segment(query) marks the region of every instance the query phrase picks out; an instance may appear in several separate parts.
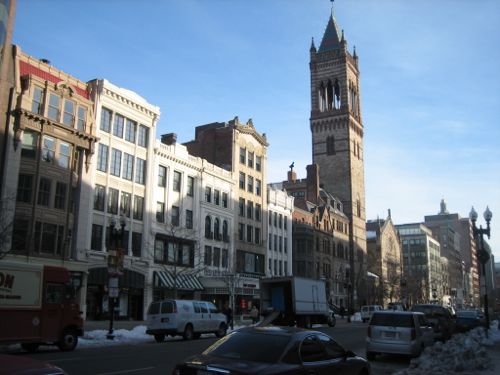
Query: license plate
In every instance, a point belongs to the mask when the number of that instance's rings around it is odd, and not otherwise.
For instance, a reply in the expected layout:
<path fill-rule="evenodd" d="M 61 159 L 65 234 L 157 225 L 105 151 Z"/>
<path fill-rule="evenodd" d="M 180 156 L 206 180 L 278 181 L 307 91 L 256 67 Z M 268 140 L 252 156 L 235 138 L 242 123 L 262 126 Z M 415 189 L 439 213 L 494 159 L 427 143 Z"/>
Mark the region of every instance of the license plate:
<path fill-rule="evenodd" d="M 389 338 L 394 338 L 396 337 L 396 333 L 394 332 L 384 332 L 384 337 Z"/>

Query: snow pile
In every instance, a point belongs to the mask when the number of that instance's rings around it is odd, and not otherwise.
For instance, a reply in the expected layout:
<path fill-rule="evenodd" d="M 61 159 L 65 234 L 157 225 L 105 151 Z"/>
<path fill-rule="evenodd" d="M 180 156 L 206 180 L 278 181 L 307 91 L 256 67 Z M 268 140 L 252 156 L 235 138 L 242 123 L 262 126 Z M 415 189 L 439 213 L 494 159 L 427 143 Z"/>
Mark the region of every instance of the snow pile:
<path fill-rule="evenodd" d="M 113 330 L 114 339 L 112 340 L 107 339 L 108 330 L 94 330 L 85 333 L 84 337 L 80 338 L 79 337 L 78 348 L 111 345 L 121 345 L 129 343 L 140 343 L 154 340 L 152 336 L 145 333 L 146 329 L 146 325 L 135 326 L 132 330 L 122 329 Z"/>
<path fill-rule="evenodd" d="M 494 366 L 488 354 L 485 346 L 491 346 L 496 342 L 500 342 L 500 332 L 498 329 L 498 322 L 494 321 L 490 326 L 489 337 L 486 337 L 485 332 L 483 328 L 476 328 L 465 334 L 454 334 L 451 339 L 444 343 L 440 342 L 436 342 L 433 346 L 426 348 L 420 357 L 411 360 L 409 368 L 399 371 L 394 375 L 411 375 L 438 374 L 442 375 L 459 373 L 466 374 L 474 374 L 478 371 L 491 370 Z"/>

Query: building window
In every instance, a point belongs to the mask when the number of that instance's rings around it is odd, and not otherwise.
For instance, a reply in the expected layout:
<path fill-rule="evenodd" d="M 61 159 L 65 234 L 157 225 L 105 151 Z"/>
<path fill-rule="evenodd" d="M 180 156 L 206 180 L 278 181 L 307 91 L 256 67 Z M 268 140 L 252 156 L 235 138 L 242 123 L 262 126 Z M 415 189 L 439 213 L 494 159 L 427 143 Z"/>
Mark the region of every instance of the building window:
<path fill-rule="evenodd" d="M 229 207 L 228 206 L 228 194 L 224 192 L 222 194 L 222 206 L 225 208 Z"/>
<path fill-rule="evenodd" d="M 275 233 L 274 236 L 274 244 L 273 242 L 274 248 L 273 246 L 275 252 L 276 251 L 278 250 L 278 237 Z"/>
<path fill-rule="evenodd" d="M 43 139 L 42 160 L 46 162 L 52 163 L 54 161 L 55 157 L 55 139 L 51 137 L 45 136 L 44 135 Z"/>
<path fill-rule="evenodd" d="M 253 177 L 249 176 L 248 175 L 247 184 L 247 190 L 248 192 L 253 193 L 254 181 Z"/>
<path fill-rule="evenodd" d="M 77 116 L 77 128 L 78 130 L 83 132 L 85 131 L 86 123 L 87 109 L 84 107 L 80 106 L 78 107 Z"/>
<path fill-rule="evenodd" d="M 37 200 L 38 205 L 49 207 L 49 202 L 51 190 L 51 179 L 43 177 L 41 177 L 39 182 L 38 201 Z"/>
<path fill-rule="evenodd" d="M 132 255 L 135 257 L 141 257 L 142 239 L 142 233 L 136 232 L 132 232 Z"/>
<path fill-rule="evenodd" d="M 124 126 L 124 118 L 123 116 L 119 114 L 115 114 L 114 118 L 113 135 L 119 138 L 123 138 Z"/>
<path fill-rule="evenodd" d="M 239 216 L 245 217 L 245 199 L 243 198 L 239 198 Z"/>
<path fill-rule="evenodd" d="M 67 184 L 61 182 L 57 182 L 56 185 L 55 197 L 54 204 L 54 208 L 64 210 L 66 206 L 67 186 Z"/>
<path fill-rule="evenodd" d="M 219 268 L 220 266 L 220 248 L 214 247 L 213 250 L 213 266 Z"/>
<path fill-rule="evenodd" d="M 126 217 L 130 217 L 131 203 L 131 194 L 126 192 L 122 192 L 121 196 L 120 205 L 120 212 L 124 214 Z"/>
<path fill-rule="evenodd" d="M 33 177 L 32 175 L 20 174 L 19 177 L 18 181 L 17 194 L 16 201 L 19 202 L 27 203 L 31 203 L 32 199 L 33 181 Z"/>
<path fill-rule="evenodd" d="M 278 216 L 276 212 L 274 212 L 273 219 L 274 217 L 273 223 L 274 227 L 277 227 L 277 218 Z"/>
<path fill-rule="evenodd" d="M 285 215 L 284 220 L 284 229 L 287 230 L 287 225 L 288 219 Z"/>
<path fill-rule="evenodd" d="M 255 229 L 255 233 L 254 242 L 256 244 L 260 244 L 261 240 L 260 239 L 260 228 L 256 227 Z"/>
<path fill-rule="evenodd" d="M 109 150 L 107 145 L 101 144 L 99 144 L 98 155 L 97 166 L 97 170 L 104 172 L 107 172 L 108 154 Z"/>
<path fill-rule="evenodd" d="M 240 241 L 244 241 L 244 235 L 245 225 L 241 223 L 239 223 L 238 226 L 238 238 Z"/>
<path fill-rule="evenodd" d="M 190 176 L 188 176 L 187 179 L 187 195 L 193 197 L 194 195 L 194 178 Z"/>
<path fill-rule="evenodd" d="M 193 229 L 193 211 L 189 210 L 186 210 L 186 228 L 189 229 Z"/>
<path fill-rule="evenodd" d="M 283 216 L 282 214 L 279 214 L 279 226 L 280 230 L 282 228 L 282 224 Z"/>
<path fill-rule="evenodd" d="M 254 166 L 254 152 L 248 152 L 248 158 L 247 163 L 248 167 L 253 168 Z"/>
<path fill-rule="evenodd" d="M 103 107 L 101 113 L 101 117 L 100 130 L 104 131 L 105 132 L 110 133 L 111 129 L 111 122 L 112 114 L 111 110 L 108 109 Z"/>
<path fill-rule="evenodd" d="M 124 159 L 123 164 L 122 177 L 127 180 L 132 181 L 133 177 L 134 156 L 126 153 L 124 153 Z"/>
<path fill-rule="evenodd" d="M 270 223 L 268 223 L 270 227 L 272 224 L 272 212 L 269 212 L 268 215 L 268 222 Z"/>
<path fill-rule="evenodd" d="M 247 234 L 246 241 L 248 242 L 252 242 L 253 240 L 253 229 L 255 228 L 251 227 L 253 226 L 247 225 L 247 231 L 246 236 Z"/>
<path fill-rule="evenodd" d="M 205 250 L 204 261 L 205 266 L 211 266 L 212 264 L 212 247 L 210 246 L 205 246 Z"/>
<path fill-rule="evenodd" d="M 91 250 L 97 251 L 101 251 L 103 250 L 102 246 L 103 234 L 103 226 L 101 225 L 94 224 L 92 225 L 91 244 Z"/>
<path fill-rule="evenodd" d="M 240 172 L 239 175 L 239 188 L 241 189 L 245 189 L 245 174 L 242 172 Z"/>
<path fill-rule="evenodd" d="M 261 180 L 257 179 L 256 178 L 256 183 L 255 187 L 256 193 L 257 196 L 261 196 Z"/>
<path fill-rule="evenodd" d="M 221 267 L 224 268 L 228 268 L 228 250 L 226 249 L 222 249 L 221 254 Z"/>
<path fill-rule="evenodd" d="M 55 121 L 59 121 L 59 111 L 60 107 L 61 97 L 53 93 L 50 93 L 49 99 L 48 114 L 48 118 L 49 118 Z"/>
<path fill-rule="evenodd" d="M 256 204 L 255 207 L 255 220 L 260 222 L 261 220 L 261 206 L 260 204 Z"/>
<path fill-rule="evenodd" d="M 268 245 L 268 249 L 271 250 L 272 250 L 272 234 L 269 234 Z"/>
<path fill-rule="evenodd" d="M 48 254 L 61 254 L 63 243 L 63 238 L 64 227 L 54 224 L 41 222 L 37 221 L 35 224 L 35 230 L 34 247 L 36 252 Z"/>
<path fill-rule="evenodd" d="M 256 156 L 256 169 L 257 171 L 261 171 L 261 164 L 262 160 L 261 156 Z"/>
<path fill-rule="evenodd" d="M 158 173 L 158 186 L 161 187 L 166 187 L 166 176 L 167 168 L 163 166 L 159 166 Z"/>
<path fill-rule="evenodd" d="M 214 191 L 214 204 L 216 205 L 220 205 L 220 191 L 216 189 Z"/>
<path fill-rule="evenodd" d="M 111 153 L 111 157 L 110 172 L 113 175 L 118 177 L 120 176 L 121 166 L 121 162 L 122 152 L 119 150 L 113 148 Z"/>
<path fill-rule="evenodd" d="M 245 164 L 246 162 L 246 148 L 240 147 L 240 163 Z"/>
<path fill-rule="evenodd" d="M 149 135 L 149 130 L 145 125 L 141 125 L 139 126 L 138 139 L 138 145 L 142 147 L 147 147 Z"/>
<path fill-rule="evenodd" d="M 212 238 L 211 225 L 211 220 L 210 216 L 207 215 L 205 218 L 205 238 Z"/>
<path fill-rule="evenodd" d="M 135 143 L 136 131 L 136 122 L 133 121 L 129 119 L 126 119 L 125 138 L 125 140 L 131 142 L 131 143 Z"/>
<path fill-rule="evenodd" d="M 229 242 L 228 227 L 228 223 L 225 219 L 223 222 L 222 231 L 223 241 L 225 242 Z"/>
<path fill-rule="evenodd" d="M 75 115 L 74 117 L 75 109 L 76 105 L 74 101 L 67 99 L 64 102 L 63 124 L 73 127 L 74 125 L 74 121 Z"/>
<path fill-rule="evenodd" d="M 287 253 L 287 239 L 288 238 L 284 237 L 284 253 Z"/>
<path fill-rule="evenodd" d="M 136 220 L 143 220 L 144 202 L 144 198 L 140 196 L 135 195 L 134 198 L 134 203 L 133 218 Z"/>
<path fill-rule="evenodd" d="M 59 146 L 58 165 L 63 168 L 68 168 L 70 164 L 71 151 L 71 147 L 68 143 L 64 142 L 60 142 Z"/>
<path fill-rule="evenodd" d="M 96 185 L 94 189 L 94 210 L 103 211 L 104 211 L 105 201 L 105 186 L 100 185 Z"/>
<path fill-rule="evenodd" d="M 179 226 L 180 224 L 180 211 L 178 206 L 172 206 L 171 213 L 171 224 L 174 226 Z"/>
<path fill-rule="evenodd" d="M 205 187 L 205 201 L 209 203 L 211 202 L 211 188 L 209 187 Z"/>
<path fill-rule="evenodd" d="M 173 180 L 173 191 L 178 192 L 180 192 L 181 188 L 181 173 L 177 171 L 174 171 Z"/>
<path fill-rule="evenodd" d="M 283 237 L 279 236 L 279 252 L 282 252 L 283 246 Z"/>
<path fill-rule="evenodd" d="M 156 221 L 160 223 L 164 223 L 165 219 L 165 207 L 163 202 L 157 202 L 156 215 Z"/>
<path fill-rule="evenodd" d="M 24 131 L 22 138 L 21 155 L 23 157 L 31 158 L 35 158 L 37 149 L 38 135 L 34 132 L 28 131 Z"/>
<path fill-rule="evenodd" d="M 39 114 L 43 114 L 43 91 L 44 90 L 39 87 L 35 86 L 33 92 L 32 107 L 31 111 L 34 113 Z"/>
<path fill-rule="evenodd" d="M 145 184 L 146 168 L 146 161 L 140 158 L 136 158 L 136 167 L 135 182 L 143 185 Z"/>
<path fill-rule="evenodd" d="M 111 188 L 109 188 L 108 197 L 108 213 L 113 214 L 118 214 L 118 207 L 119 191 L 115 189 Z"/>
<path fill-rule="evenodd" d="M 253 217 L 253 208 L 254 210 L 253 202 L 249 201 L 247 203 L 247 218 L 252 219 Z"/>

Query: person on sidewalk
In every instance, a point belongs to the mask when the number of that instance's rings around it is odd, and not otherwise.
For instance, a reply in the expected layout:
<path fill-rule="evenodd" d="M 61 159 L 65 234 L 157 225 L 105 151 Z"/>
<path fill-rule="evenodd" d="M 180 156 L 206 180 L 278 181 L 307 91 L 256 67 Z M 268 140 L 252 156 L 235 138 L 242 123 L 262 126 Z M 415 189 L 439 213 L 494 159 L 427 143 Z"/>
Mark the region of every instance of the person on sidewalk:
<path fill-rule="evenodd" d="M 254 304 L 250 312 L 251 319 L 252 317 L 253 324 L 256 324 L 258 322 L 259 318 L 259 312 L 256 306 Z"/>

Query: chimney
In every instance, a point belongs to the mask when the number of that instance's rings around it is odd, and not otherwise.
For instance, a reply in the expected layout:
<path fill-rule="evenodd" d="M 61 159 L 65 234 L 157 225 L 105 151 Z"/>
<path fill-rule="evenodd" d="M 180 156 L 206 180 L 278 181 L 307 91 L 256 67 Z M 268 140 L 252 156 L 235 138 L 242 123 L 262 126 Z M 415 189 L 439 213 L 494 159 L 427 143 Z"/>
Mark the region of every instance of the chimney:
<path fill-rule="evenodd" d="M 288 177 L 287 181 L 293 183 L 295 183 L 297 178 L 297 175 L 295 171 L 291 170 L 289 171 L 288 172 L 287 177 Z"/>
<path fill-rule="evenodd" d="M 318 164 L 311 164 L 306 167 L 307 173 L 307 183 L 306 181 L 307 186 L 306 199 L 313 203 L 317 203 L 319 194 L 319 168 Z"/>
<path fill-rule="evenodd" d="M 168 145 L 172 145 L 176 143 L 177 138 L 177 134 L 175 133 L 170 133 L 162 135 L 161 136 L 161 142 L 164 144 Z"/>

